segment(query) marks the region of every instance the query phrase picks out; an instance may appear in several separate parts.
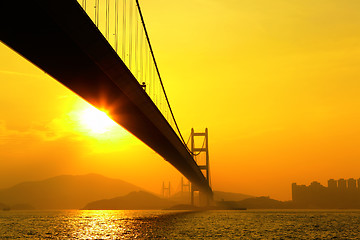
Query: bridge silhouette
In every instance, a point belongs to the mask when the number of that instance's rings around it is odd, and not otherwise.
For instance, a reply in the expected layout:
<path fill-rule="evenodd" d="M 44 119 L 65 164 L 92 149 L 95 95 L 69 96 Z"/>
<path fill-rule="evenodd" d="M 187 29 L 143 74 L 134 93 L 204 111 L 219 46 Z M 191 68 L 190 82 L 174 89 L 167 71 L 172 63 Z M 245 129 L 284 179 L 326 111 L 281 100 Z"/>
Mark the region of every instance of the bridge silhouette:
<path fill-rule="evenodd" d="M 193 157 L 205 149 L 195 147 L 192 140 L 192 149 L 188 148 L 180 131 L 169 103 L 151 45 L 139 4 L 137 0 L 45 0 L 19 1 L 7 0 L 2 3 L 1 26 L 1 41 L 91 104 L 100 109 L 106 109 L 111 118 L 146 144 L 182 173 L 192 183 L 193 189 L 211 197 L 212 191 L 209 182 L 208 156 L 206 166 L 198 166 Z M 205 134 L 197 134 L 192 131 L 192 139 L 196 136 L 205 136 Z M 206 178 L 202 171 L 206 171 Z"/>

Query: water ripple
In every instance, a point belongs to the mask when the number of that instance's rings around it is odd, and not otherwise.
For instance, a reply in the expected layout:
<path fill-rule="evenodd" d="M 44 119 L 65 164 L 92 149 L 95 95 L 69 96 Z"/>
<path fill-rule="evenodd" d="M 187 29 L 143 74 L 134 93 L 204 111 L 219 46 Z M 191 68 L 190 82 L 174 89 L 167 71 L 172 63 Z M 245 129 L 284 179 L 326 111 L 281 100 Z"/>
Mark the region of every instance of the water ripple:
<path fill-rule="evenodd" d="M 217 211 L 197 212 L 175 211 L 79 211 L 16 211 L 0 212 L 0 239 L 7 239 L 137 239 L 360 239 L 360 211 L 265 211 Z"/>

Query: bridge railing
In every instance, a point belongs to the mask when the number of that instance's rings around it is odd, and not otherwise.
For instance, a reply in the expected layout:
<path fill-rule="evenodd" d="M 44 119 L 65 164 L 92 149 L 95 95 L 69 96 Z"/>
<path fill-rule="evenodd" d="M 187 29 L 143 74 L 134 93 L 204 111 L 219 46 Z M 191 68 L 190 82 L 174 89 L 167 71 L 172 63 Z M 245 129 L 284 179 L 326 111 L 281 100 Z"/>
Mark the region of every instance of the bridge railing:
<path fill-rule="evenodd" d="M 141 85 L 143 85 L 144 89 L 171 126 L 181 139 L 184 142 L 171 110 L 155 61 L 151 51 L 151 45 L 147 38 L 136 0 L 77 0 L 82 7 L 107 40 Z"/>

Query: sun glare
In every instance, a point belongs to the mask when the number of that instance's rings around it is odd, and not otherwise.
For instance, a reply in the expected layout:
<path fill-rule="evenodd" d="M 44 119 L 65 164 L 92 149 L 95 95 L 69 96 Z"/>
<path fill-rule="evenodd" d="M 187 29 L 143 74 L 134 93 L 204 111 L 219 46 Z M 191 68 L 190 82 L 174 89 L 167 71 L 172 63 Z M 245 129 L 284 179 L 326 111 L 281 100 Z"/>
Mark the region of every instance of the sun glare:
<path fill-rule="evenodd" d="M 92 106 L 91 106 L 81 112 L 81 121 L 84 126 L 92 132 L 94 133 L 101 134 L 110 131 L 111 128 L 117 125 L 105 112 L 101 111 L 96 108 Z"/>

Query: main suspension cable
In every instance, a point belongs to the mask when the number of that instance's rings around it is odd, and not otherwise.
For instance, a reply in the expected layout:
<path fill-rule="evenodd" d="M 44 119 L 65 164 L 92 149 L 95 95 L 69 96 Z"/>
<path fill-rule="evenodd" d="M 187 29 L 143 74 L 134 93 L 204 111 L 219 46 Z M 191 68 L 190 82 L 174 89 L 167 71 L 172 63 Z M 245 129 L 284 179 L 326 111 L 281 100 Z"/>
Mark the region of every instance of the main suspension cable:
<path fill-rule="evenodd" d="M 168 106 L 173 120 L 180 137 L 183 143 L 187 149 L 189 153 L 193 154 L 189 148 L 188 148 L 182 135 L 179 128 L 175 118 L 171 107 L 166 93 L 158 67 L 153 51 L 150 41 L 149 37 L 145 24 L 143 16 L 141 10 L 140 5 L 138 0 L 136 0 L 136 2 L 138 10 L 141 20 L 145 34 L 148 44 L 150 51 L 155 67 L 157 74 L 159 78 L 162 89 Z"/>

